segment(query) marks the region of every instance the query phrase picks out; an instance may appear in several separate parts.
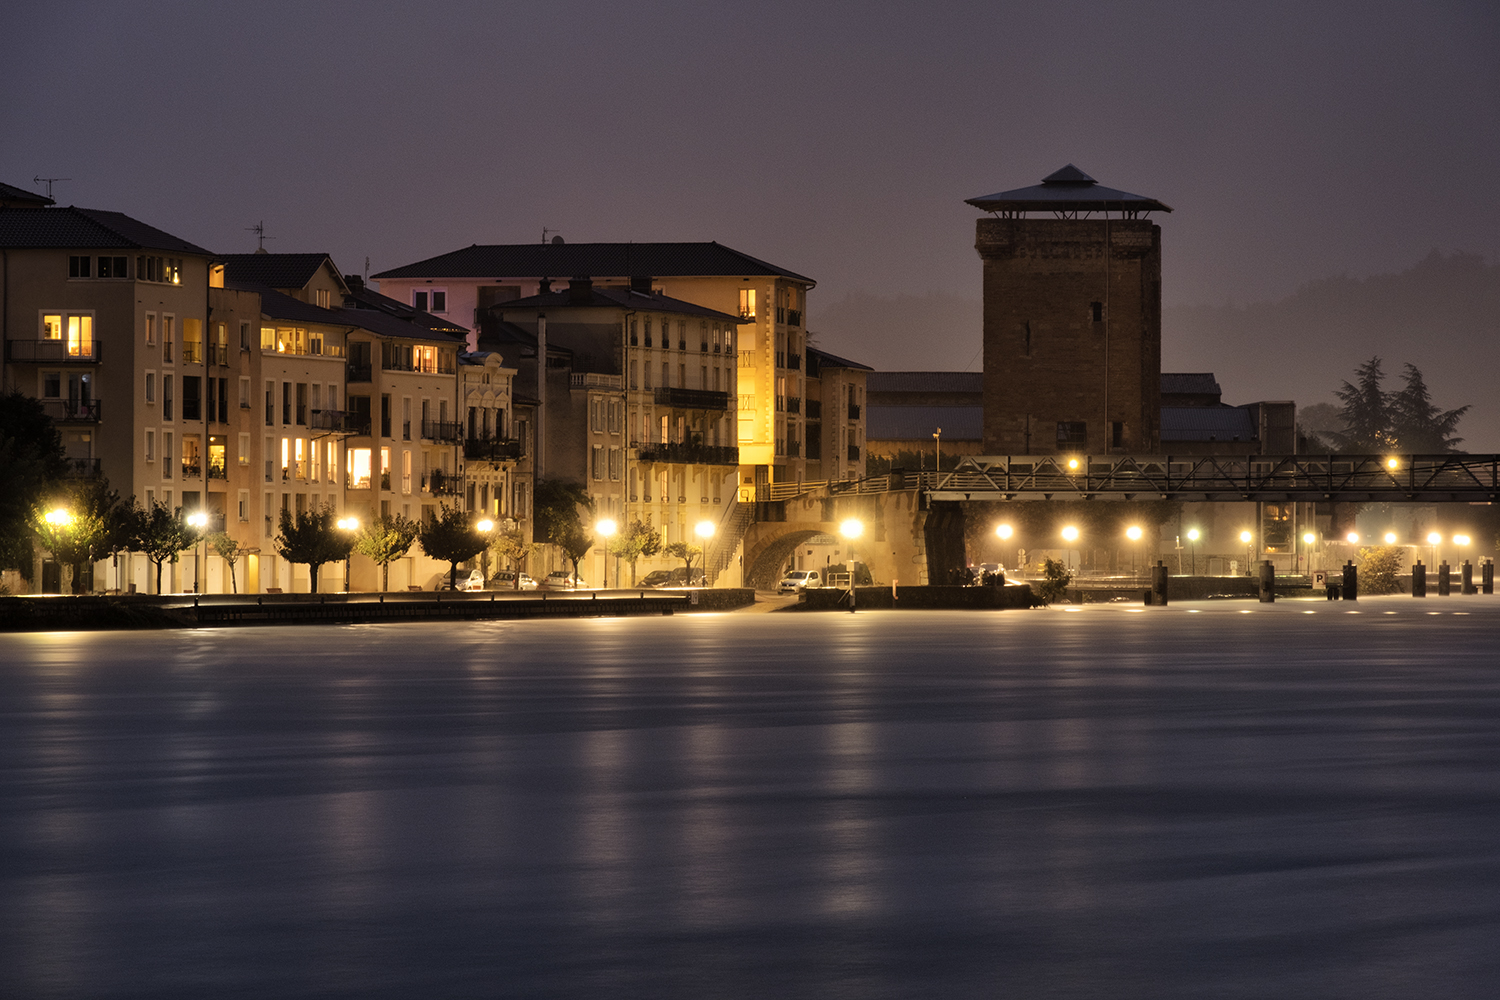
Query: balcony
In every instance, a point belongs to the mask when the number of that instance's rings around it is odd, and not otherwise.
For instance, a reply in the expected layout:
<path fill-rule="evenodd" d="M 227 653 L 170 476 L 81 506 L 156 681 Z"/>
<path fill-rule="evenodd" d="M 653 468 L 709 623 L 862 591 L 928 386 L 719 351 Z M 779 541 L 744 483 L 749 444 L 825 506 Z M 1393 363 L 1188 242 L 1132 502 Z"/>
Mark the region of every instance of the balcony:
<path fill-rule="evenodd" d="M 102 403 L 98 400 L 83 401 L 68 399 L 43 399 L 41 401 L 45 414 L 56 423 L 100 423 L 102 412 Z"/>
<path fill-rule="evenodd" d="M 444 473 L 440 470 L 434 470 L 422 477 L 422 490 L 436 496 L 453 496 L 458 495 L 462 487 L 462 480 L 458 476 Z"/>
<path fill-rule="evenodd" d="M 853 420 L 859 419 L 861 415 L 861 408 L 859 404 L 851 402 L 848 405 L 848 419 Z"/>
<path fill-rule="evenodd" d="M 802 355 L 798 353 L 791 353 L 787 355 L 787 363 L 786 367 L 793 370 L 801 370 L 802 364 Z"/>
<path fill-rule="evenodd" d="M 849 461 L 858 461 L 860 458 L 860 447 L 857 445 L 851 444 L 847 446 L 847 457 Z"/>
<path fill-rule="evenodd" d="M 570 388 L 576 389 L 587 388 L 598 388 L 619 391 L 622 387 L 622 376 L 616 375 L 588 372 L 573 372 L 570 377 Z"/>
<path fill-rule="evenodd" d="M 348 412 L 344 414 L 344 422 L 343 431 L 347 434 L 361 436 L 369 436 L 371 428 L 371 417 L 369 413 Z"/>
<path fill-rule="evenodd" d="M 74 479 L 90 479 L 97 478 L 100 474 L 101 460 L 97 458 L 71 458 L 65 460 L 65 470 L 63 474 L 65 478 Z"/>
<path fill-rule="evenodd" d="M 806 416 L 808 420 L 821 420 L 821 400 L 813 399 L 808 399 L 806 402 Z"/>
<path fill-rule="evenodd" d="M 210 363 L 219 366 L 229 366 L 228 346 L 224 344 L 215 344 L 209 346 L 210 358 Z"/>
<path fill-rule="evenodd" d="M 442 421 L 424 420 L 422 424 L 422 435 L 423 439 L 441 442 L 456 442 L 462 440 L 464 429 L 462 423 L 455 421 Z"/>
<path fill-rule="evenodd" d="M 227 480 L 227 469 L 225 464 L 222 462 L 211 462 L 208 468 L 208 479 L 213 480 Z"/>
<path fill-rule="evenodd" d="M 789 326 L 800 326 L 802 323 L 802 310 L 790 309 L 787 312 L 787 317 L 786 321 Z"/>
<path fill-rule="evenodd" d="M 802 397 L 790 396 L 786 398 L 786 412 L 794 414 L 801 413 Z"/>
<path fill-rule="evenodd" d="M 182 461 L 182 478 L 185 480 L 191 480 L 200 478 L 202 471 L 201 464 L 198 462 Z"/>
<path fill-rule="evenodd" d="M 336 432 L 350 431 L 350 426 L 357 419 L 355 414 L 338 410 L 312 409 L 311 418 L 307 425 L 309 429 Z"/>
<path fill-rule="evenodd" d="M 7 340 L 6 345 L 6 359 L 11 362 L 22 363 L 64 363 L 93 364 L 99 362 L 101 346 L 99 342 L 73 343 L 62 339 L 56 340 Z"/>
<path fill-rule="evenodd" d="M 775 353 L 775 366 L 778 368 L 786 368 L 786 352 L 777 350 Z"/>
<path fill-rule="evenodd" d="M 710 445 L 638 442 L 632 442 L 632 447 L 637 449 L 639 461 L 650 463 L 660 463 L 734 466 L 739 464 L 739 449 L 735 446 L 714 446 Z"/>
<path fill-rule="evenodd" d="M 730 397 L 728 393 L 716 391 L 679 388 L 656 388 L 655 393 L 655 404 L 660 405 L 688 409 L 728 411 L 730 407 Z"/>
<path fill-rule="evenodd" d="M 464 455 L 466 460 L 495 462 L 516 460 L 522 456 L 521 441 L 514 439 L 495 438 L 485 439 L 469 438 L 465 440 Z"/>
<path fill-rule="evenodd" d="M 180 362 L 196 364 L 201 363 L 203 359 L 202 354 L 202 345 L 197 342 L 184 342 L 182 346 Z"/>
<path fill-rule="evenodd" d="M 351 383 L 368 383 L 372 381 L 372 368 L 369 364 L 360 365 L 351 363 L 347 367 L 347 381 Z"/>

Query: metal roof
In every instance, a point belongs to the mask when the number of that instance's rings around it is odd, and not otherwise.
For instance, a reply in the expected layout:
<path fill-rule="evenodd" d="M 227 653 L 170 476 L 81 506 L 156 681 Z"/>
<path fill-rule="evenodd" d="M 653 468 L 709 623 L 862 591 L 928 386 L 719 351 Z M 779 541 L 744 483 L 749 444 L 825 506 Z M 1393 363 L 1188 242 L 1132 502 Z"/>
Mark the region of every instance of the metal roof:
<path fill-rule="evenodd" d="M 1213 373 L 1160 373 L 1160 390 L 1162 394 L 1191 395 L 1221 395 L 1221 388 Z"/>
<path fill-rule="evenodd" d="M 983 389 L 983 372 L 925 371 L 897 371 L 893 372 L 873 372 L 867 377 L 866 386 L 868 392 L 886 392 L 890 393 L 911 392 L 981 393 Z"/>
<path fill-rule="evenodd" d="M 1130 214 L 1153 211 L 1172 212 L 1170 207 L 1155 199 L 1105 187 L 1073 165 L 1069 164 L 1044 178 L 1041 184 L 969 199 L 965 202 L 985 211 L 1014 213 L 1035 212 L 1098 212 L 1117 211 Z"/>
<path fill-rule="evenodd" d="M 0 247 L 15 248 L 119 249 L 147 249 L 209 257 L 215 256 L 212 252 L 121 213 L 72 207 L 58 208 L 15 207 L 0 208 Z"/>
<path fill-rule="evenodd" d="M 259 284 L 278 289 L 294 288 L 301 289 L 311 280 L 324 261 L 328 261 L 335 274 L 340 274 L 327 253 L 249 253 L 223 255 L 226 280 Z"/>
<path fill-rule="evenodd" d="M 1160 437 L 1163 442 L 1176 441 L 1252 441 L 1258 438 L 1258 428 L 1250 411 L 1243 407 L 1168 407 L 1161 408 L 1161 430 Z"/>
<path fill-rule="evenodd" d="M 563 243 L 505 245 L 476 245 L 371 275 L 373 279 L 404 278 L 564 278 L 584 276 L 595 278 L 626 278 L 637 276 L 729 276 L 774 275 L 812 283 L 812 279 L 713 242 L 701 243 Z"/>
<path fill-rule="evenodd" d="M 893 406 L 870 404 L 865 407 L 866 427 L 866 439 L 871 440 L 932 440 L 933 433 L 941 427 L 943 440 L 983 440 L 983 406 Z"/>

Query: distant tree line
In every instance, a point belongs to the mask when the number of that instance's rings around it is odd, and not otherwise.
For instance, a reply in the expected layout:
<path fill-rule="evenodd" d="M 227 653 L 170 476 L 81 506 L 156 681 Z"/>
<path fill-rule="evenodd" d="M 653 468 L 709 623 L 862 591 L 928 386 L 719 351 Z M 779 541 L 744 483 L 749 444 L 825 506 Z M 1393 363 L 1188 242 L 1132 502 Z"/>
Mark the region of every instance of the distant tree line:
<path fill-rule="evenodd" d="M 1420 368 L 1405 363 L 1401 389 L 1387 390 L 1382 358 L 1376 355 L 1356 369 L 1354 381 L 1344 381 L 1335 394 L 1342 405 L 1318 404 L 1306 408 L 1298 415 L 1302 432 L 1308 441 L 1307 450 L 1351 454 L 1372 454 L 1395 452 L 1410 454 L 1436 454 L 1457 452 L 1464 438 L 1455 435 L 1457 427 L 1470 405 L 1444 411 L 1434 403 Z"/>

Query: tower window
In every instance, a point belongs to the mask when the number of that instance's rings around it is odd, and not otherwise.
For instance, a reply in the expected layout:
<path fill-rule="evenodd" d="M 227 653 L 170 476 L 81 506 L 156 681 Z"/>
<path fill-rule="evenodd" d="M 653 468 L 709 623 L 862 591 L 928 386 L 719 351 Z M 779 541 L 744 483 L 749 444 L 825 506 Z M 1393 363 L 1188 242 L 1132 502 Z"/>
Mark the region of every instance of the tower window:
<path fill-rule="evenodd" d="M 1087 445 L 1087 422 L 1079 421 L 1075 422 L 1059 421 L 1057 425 L 1057 444 L 1070 444 Z"/>
<path fill-rule="evenodd" d="M 1102 322 L 1103 318 L 1103 303 L 1096 301 L 1091 303 L 1092 319 L 1094 323 Z"/>

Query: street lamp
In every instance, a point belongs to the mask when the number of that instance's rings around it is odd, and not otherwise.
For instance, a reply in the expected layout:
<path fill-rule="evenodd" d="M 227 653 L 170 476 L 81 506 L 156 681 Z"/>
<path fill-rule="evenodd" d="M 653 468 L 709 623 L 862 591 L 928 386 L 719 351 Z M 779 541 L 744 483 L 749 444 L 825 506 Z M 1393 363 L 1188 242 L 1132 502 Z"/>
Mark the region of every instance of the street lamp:
<path fill-rule="evenodd" d="M 1007 523 L 1002 523 L 996 526 L 995 533 L 1000 542 L 1005 542 L 1010 540 L 1014 534 L 1012 526 Z M 1003 552 L 1002 553 L 1002 562 L 1004 561 Z"/>
<path fill-rule="evenodd" d="M 1246 568 L 1247 575 L 1249 574 L 1251 566 L 1253 562 L 1253 550 L 1251 547 L 1253 540 L 1253 533 L 1249 530 L 1243 530 L 1239 536 L 1241 543 L 1245 545 L 1247 549 Z"/>
<path fill-rule="evenodd" d="M 353 515 L 336 520 L 337 527 L 341 530 L 351 532 L 358 530 L 359 526 L 359 519 Z M 346 594 L 351 591 L 350 577 L 351 571 L 352 545 L 350 550 L 346 554 L 345 590 Z"/>
<path fill-rule="evenodd" d="M 1347 534 L 1346 539 L 1349 544 L 1358 544 L 1360 540 L 1360 535 L 1356 532 L 1352 531 Z"/>
<path fill-rule="evenodd" d="M 205 592 L 201 585 L 203 567 L 206 568 L 206 536 L 204 532 L 209 519 L 205 511 L 200 510 L 187 518 L 188 523 L 199 531 L 202 548 L 202 555 L 201 564 L 198 558 L 198 552 L 195 551 L 195 570 L 194 593 L 200 593 Z"/>
<path fill-rule="evenodd" d="M 840 525 L 840 533 L 849 543 L 849 559 L 848 563 L 850 576 L 849 593 L 849 611 L 854 614 L 856 602 L 856 564 L 854 556 L 854 540 L 861 536 L 863 531 L 863 525 L 860 520 L 852 518 L 843 521 Z"/>
<path fill-rule="evenodd" d="M 606 539 L 604 566 L 604 589 L 608 589 L 608 542 L 617 532 L 618 528 L 617 523 L 612 519 L 606 518 L 596 522 L 595 531 Z M 618 586 L 618 573 L 617 569 L 616 580 Z"/>
<path fill-rule="evenodd" d="M 1309 531 L 1302 534 L 1302 540 L 1304 544 L 1304 549 L 1307 555 L 1307 568 L 1310 574 L 1312 571 L 1312 551 L 1316 541 L 1316 536 L 1314 532 Z"/>
<path fill-rule="evenodd" d="M 1431 547 L 1431 563 L 1435 566 L 1437 562 L 1436 555 L 1436 548 L 1442 541 L 1440 533 L 1434 531 L 1428 534 L 1427 541 Z"/>
<path fill-rule="evenodd" d="M 703 562 L 704 586 L 708 585 L 707 561 L 708 541 L 714 534 L 717 526 L 710 520 L 701 520 L 695 526 L 694 531 L 700 542 L 703 552 L 702 558 Z M 689 586 L 693 585 L 690 577 L 687 582 Z M 617 578 L 618 576 L 618 562 L 617 564 Z"/>
<path fill-rule="evenodd" d="M 65 527 L 71 524 L 74 519 L 73 515 L 67 510 L 62 508 L 58 508 L 47 512 L 44 516 L 44 521 L 49 525 L 56 527 Z"/>
<path fill-rule="evenodd" d="M 1136 560 L 1139 543 L 1143 535 L 1142 529 L 1139 526 L 1133 525 L 1127 528 L 1126 533 L 1127 538 L 1132 542 L 1132 577 L 1135 577 L 1137 571 Z"/>
<path fill-rule="evenodd" d="M 1397 540 L 1397 535 L 1393 532 L 1386 532 L 1383 537 L 1383 540 L 1386 545 L 1393 545 Z"/>
<path fill-rule="evenodd" d="M 1187 536 L 1190 542 L 1190 576 L 1196 576 L 1196 543 L 1200 537 L 1200 531 L 1196 528 L 1192 528 L 1187 531 Z"/>

